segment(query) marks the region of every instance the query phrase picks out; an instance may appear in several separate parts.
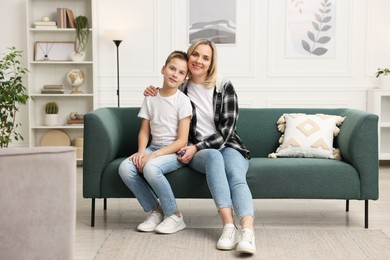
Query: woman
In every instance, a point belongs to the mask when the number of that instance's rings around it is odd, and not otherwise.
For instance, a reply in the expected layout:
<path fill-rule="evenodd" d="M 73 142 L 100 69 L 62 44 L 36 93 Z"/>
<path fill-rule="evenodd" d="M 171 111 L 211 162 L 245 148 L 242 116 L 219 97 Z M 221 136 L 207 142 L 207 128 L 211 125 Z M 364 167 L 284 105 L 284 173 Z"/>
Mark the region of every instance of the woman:
<path fill-rule="evenodd" d="M 223 232 L 217 243 L 217 248 L 223 250 L 231 250 L 237 247 L 237 252 L 253 254 L 256 250 L 253 224 L 254 216 L 252 196 L 246 181 L 246 175 L 250 159 L 249 152 L 243 144 L 236 132 L 236 125 L 238 117 L 238 102 L 235 90 L 231 82 L 217 79 L 217 56 L 215 43 L 207 40 L 199 40 L 191 45 L 187 52 L 188 58 L 189 80 L 179 88 L 190 98 L 193 108 L 193 117 L 191 121 L 190 138 L 190 145 L 179 150 L 184 153 L 179 160 L 201 173 L 205 173 L 210 191 L 213 197 L 223 224 Z M 233 214 L 233 208 L 240 221 L 241 229 L 240 235 L 235 225 Z M 145 95 L 155 95 L 158 91 L 152 86 L 145 91 Z"/>

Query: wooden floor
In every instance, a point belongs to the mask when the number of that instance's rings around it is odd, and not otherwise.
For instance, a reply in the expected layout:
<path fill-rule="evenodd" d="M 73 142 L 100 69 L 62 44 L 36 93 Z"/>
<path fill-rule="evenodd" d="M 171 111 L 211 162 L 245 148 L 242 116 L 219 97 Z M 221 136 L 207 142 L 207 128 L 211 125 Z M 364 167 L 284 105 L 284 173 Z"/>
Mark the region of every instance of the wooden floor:
<path fill-rule="evenodd" d="M 311 229 L 364 229 L 364 201 L 350 201 L 350 212 L 345 212 L 345 201 L 331 200 L 254 200 L 255 216 L 255 227 L 262 228 L 285 228 L 294 229 L 298 228 Z M 78 182 L 77 215 L 75 259 L 93 259 L 99 249 L 113 228 L 134 228 L 147 217 L 135 199 L 109 199 L 107 211 L 103 211 L 103 200 L 96 200 L 96 213 L 95 228 L 90 227 L 90 214 L 91 200 L 82 198 L 82 167 L 78 167 Z M 380 229 L 390 237 L 390 164 L 382 163 L 380 167 L 379 183 L 380 187 L 380 198 L 376 201 L 369 201 L 369 229 Z M 182 212 L 188 228 L 205 227 L 222 227 L 212 200 L 208 199 L 196 200 L 192 199 L 178 200 L 179 208 Z"/>

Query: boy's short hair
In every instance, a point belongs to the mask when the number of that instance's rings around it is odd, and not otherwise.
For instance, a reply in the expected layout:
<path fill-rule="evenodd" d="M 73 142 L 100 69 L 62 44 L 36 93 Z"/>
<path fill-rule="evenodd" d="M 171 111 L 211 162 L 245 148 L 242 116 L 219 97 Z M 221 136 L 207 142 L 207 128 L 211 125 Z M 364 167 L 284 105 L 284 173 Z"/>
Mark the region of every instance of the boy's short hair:
<path fill-rule="evenodd" d="M 165 63 L 165 67 L 172 59 L 177 58 L 183 60 L 187 62 L 188 58 L 187 54 L 185 52 L 176 50 L 172 52 L 167 58 Z"/>

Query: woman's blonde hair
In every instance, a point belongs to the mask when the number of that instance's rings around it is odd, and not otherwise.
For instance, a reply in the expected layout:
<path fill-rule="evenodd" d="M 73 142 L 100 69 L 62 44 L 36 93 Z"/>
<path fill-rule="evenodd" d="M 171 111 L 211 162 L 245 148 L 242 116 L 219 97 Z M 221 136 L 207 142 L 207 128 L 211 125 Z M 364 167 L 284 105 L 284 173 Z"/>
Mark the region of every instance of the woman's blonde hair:
<path fill-rule="evenodd" d="M 217 53 L 216 46 L 213 42 L 206 39 L 200 39 L 195 42 L 188 48 L 187 53 L 188 57 L 190 57 L 194 50 L 200 45 L 209 45 L 212 51 L 212 55 L 211 60 L 210 67 L 207 73 L 204 84 L 208 87 L 213 87 L 215 86 L 218 74 L 217 71 Z M 191 74 L 189 71 L 189 75 L 191 79 Z"/>

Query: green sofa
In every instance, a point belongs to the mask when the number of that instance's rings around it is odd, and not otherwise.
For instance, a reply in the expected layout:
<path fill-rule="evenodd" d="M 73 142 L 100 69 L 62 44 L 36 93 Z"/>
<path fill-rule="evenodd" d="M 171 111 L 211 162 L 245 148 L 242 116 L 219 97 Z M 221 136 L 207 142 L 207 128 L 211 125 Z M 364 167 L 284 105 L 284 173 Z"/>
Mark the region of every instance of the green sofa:
<path fill-rule="evenodd" d="M 250 165 L 247 175 L 247 181 L 254 199 L 339 199 L 346 200 L 346 210 L 349 211 L 349 200 L 362 200 L 365 204 L 365 228 L 368 228 L 368 200 L 378 200 L 378 116 L 361 110 L 341 108 L 330 109 L 296 108 L 245 108 L 240 110 L 237 131 L 251 153 Z M 100 108 L 85 115 L 84 136 L 83 197 L 92 199 L 91 216 L 91 226 L 94 226 L 95 214 L 95 199 L 99 198 L 104 199 L 104 209 L 106 210 L 107 198 L 134 198 L 133 194 L 125 185 L 118 174 L 118 168 L 121 162 L 131 154 L 137 151 L 137 138 L 141 119 L 136 118 L 140 108 Z M 320 113 L 338 115 L 346 117 L 334 142 L 334 146 L 340 148 L 343 161 L 327 159 L 303 158 L 268 158 L 268 154 L 274 152 L 279 145 L 278 141 L 281 134 L 277 129 L 276 122 L 283 113 Z M 200 174 L 186 166 L 176 171 L 166 175 L 177 198 L 211 198 L 204 174 Z"/>

